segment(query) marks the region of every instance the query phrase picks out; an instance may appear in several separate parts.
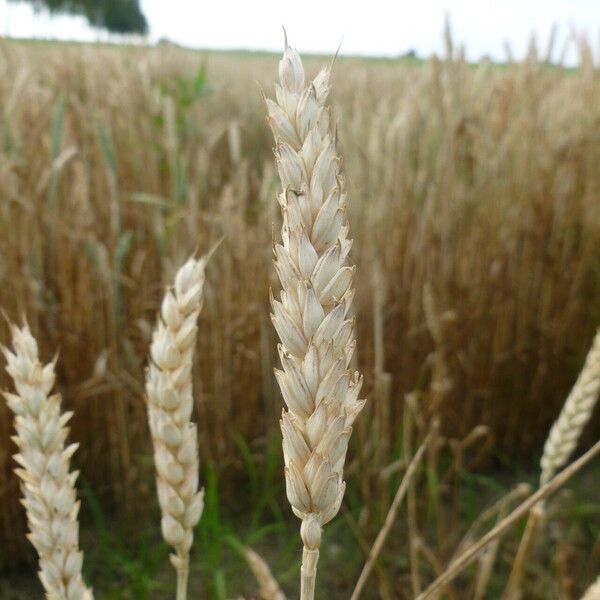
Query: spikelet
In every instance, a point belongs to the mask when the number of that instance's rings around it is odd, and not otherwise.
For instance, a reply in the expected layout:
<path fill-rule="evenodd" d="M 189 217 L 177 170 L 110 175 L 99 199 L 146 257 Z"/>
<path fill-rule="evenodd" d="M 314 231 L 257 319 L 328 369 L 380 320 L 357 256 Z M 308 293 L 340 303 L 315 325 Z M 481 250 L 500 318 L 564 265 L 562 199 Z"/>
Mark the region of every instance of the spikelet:
<path fill-rule="evenodd" d="M 151 359 L 146 375 L 146 391 L 149 425 L 153 443 L 158 497 L 162 515 L 161 527 L 164 539 L 175 550 L 170 559 L 178 574 L 178 599 L 186 596 L 189 553 L 193 540 L 193 529 L 200 519 L 203 508 L 203 490 L 198 491 L 199 471 L 198 445 L 196 425 L 191 422 L 193 403 L 192 376 L 192 363 L 197 331 L 197 319 L 202 306 L 206 258 L 196 259 L 192 257 L 177 272 L 173 289 L 168 289 L 162 302 L 158 323 L 153 335 L 150 351 Z"/>
<path fill-rule="evenodd" d="M 600 329 L 596 334 L 582 370 L 547 438 L 541 462 L 541 475 L 540 482 L 542 486 L 549 481 L 559 469 L 563 467 L 570 457 L 576 447 L 583 429 L 589 420 L 600 393 Z"/>
<path fill-rule="evenodd" d="M 600 600 L 600 576 L 586 591 L 580 600 Z"/>
<path fill-rule="evenodd" d="M 354 321 L 349 315 L 354 291 L 352 283 L 355 268 L 346 264 L 351 245 L 345 211 L 346 197 L 344 180 L 340 170 L 341 160 L 336 151 L 336 135 L 330 109 L 325 104 L 329 89 L 330 69 L 323 69 L 309 85 L 305 85 L 303 65 L 297 52 L 289 47 L 286 40 L 284 55 L 279 64 L 279 83 L 276 87 L 277 102 L 267 99 L 268 120 L 273 131 L 276 144 L 275 155 L 283 190 L 277 195 L 283 215 L 282 240 L 274 245 L 275 265 L 282 287 L 280 300 L 271 299 L 273 322 L 281 341 L 278 349 L 283 369 L 275 372 L 286 406 L 281 421 L 287 495 L 294 512 L 302 521 L 301 534 L 304 545 L 302 576 L 302 598 L 312 598 L 322 527 L 338 513 L 344 493 L 343 467 L 353 422 L 365 403 L 358 398 L 363 378 L 348 369 L 354 349 Z"/>
<path fill-rule="evenodd" d="M 61 413 L 61 399 L 59 394 L 49 395 L 55 382 L 54 361 L 44 366 L 39 360 L 37 343 L 26 324 L 21 328 L 11 325 L 13 351 L 1 348 L 7 362 L 7 371 L 13 379 L 17 394 L 3 393 L 8 405 L 15 415 L 15 427 L 17 434 L 13 439 L 20 451 L 13 457 L 20 466 L 16 471 L 21 480 L 22 502 L 26 510 L 29 530 L 28 537 L 39 555 L 39 577 L 49 600 L 92 600 L 93 594 L 84 584 L 81 573 L 83 554 L 78 548 L 79 527 L 77 518 L 80 504 L 76 497 L 75 481 L 79 472 L 69 472 L 69 463 L 78 445 L 74 443 L 64 448 L 69 429 L 65 427 L 73 413 Z"/>

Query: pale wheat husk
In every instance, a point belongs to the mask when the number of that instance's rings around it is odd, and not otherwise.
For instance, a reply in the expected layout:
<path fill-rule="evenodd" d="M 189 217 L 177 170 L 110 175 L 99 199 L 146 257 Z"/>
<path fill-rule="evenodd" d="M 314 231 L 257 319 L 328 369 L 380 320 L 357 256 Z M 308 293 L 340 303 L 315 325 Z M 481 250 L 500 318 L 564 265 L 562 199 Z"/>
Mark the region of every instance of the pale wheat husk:
<path fill-rule="evenodd" d="M 343 468 L 352 424 L 365 402 L 358 399 L 363 378 L 349 369 L 354 347 L 354 322 L 350 314 L 354 268 L 346 263 L 351 244 L 345 212 L 346 198 L 344 179 L 340 170 L 341 160 L 337 153 L 335 128 L 330 110 L 325 104 L 329 89 L 330 69 L 324 69 L 306 86 L 303 66 L 298 54 L 285 43 L 285 51 L 279 66 L 279 82 L 276 86 L 276 101 L 267 100 L 268 119 L 276 141 L 276 161 L 283 188 L 278 197 L 283 217 L 281 241 L 274 245 L 276 269 L 283 289 L 279 300 L 272 299 L 273 321 L 280 338 L 279 352 L 283 370 L 276 370 L 276 375 L 287 409 L 283 411 L 281 422 L 287 495 L 294 512 L 302 521 L 301 534 L 304 546 L 301 576 L 301 599 L 308 600 L 313 598 L 322 527 L 337 514 L 344 494 Z"/>
<path fill-rule="evenodd" d="M 146 392 L 149 424 L 154 448 L 158 497 L 162 515 L 161 526 L 164 539 L 174 550 L 171 561 L 177 572 L 177 600 L 185 600 L 187 593 L 187 582 L 189 566 L 189 554 L 193 539 L 193 530 L 201 516 L 203 508 L 203 490 L 198 491 L 199 473 L 199 458 L 196 426 L 191 420 L 193 406 L 192 363 L 197 331 L 197 319 L 202 307 L 206 258 L 190 258 L 177 272 L 173 288 L 167 290 L 163 300 L 157 325 L 153 335 L 150 351 L 151 360 L 146 375 Z"/>
<path fill-rule="evenodd" d="M 72 412 L 61 413 L 61 398 L 59 394 L 50 394 L 55 381 L 54 361 L 45 365 L 40 362 L 37 343 L 26 323 L 20 328 L 11 325 L 13 349 L 1 348 L 7 361 L 7 371 L 15 383 L 16 393 L 3 392 L 7 403 L 15 415 L 14 424 L 17 434 L 12 438 L 20 450 L 14 457 L 20 467 L 15 470 L 21 480 L 22 502 L 26 510 L 29 531 L 28 538 L 39 555 L 39 577 L 49 600 L 93 600 L 92 591 L 85 586 L 81 573 L 83 554 L 79 548 L 79 526 L 77 518 L 80 505 L 74 484 L 79 472 L 70 472 L 70 460 L 77 448 L 78 444 L 64 445 L 69 432 L 67 425 Z"/>

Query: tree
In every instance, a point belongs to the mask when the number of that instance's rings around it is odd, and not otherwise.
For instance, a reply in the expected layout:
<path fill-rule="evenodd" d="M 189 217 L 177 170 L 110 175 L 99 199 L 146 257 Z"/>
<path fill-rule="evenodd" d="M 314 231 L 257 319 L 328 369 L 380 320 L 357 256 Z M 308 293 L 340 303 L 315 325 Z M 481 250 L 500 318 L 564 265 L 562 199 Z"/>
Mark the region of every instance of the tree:
<path fill-rule="evenodd" d="M 85 16 L 92 26 L 105 29 L 111 32 L 120 33 L 146 33 L 148 28 L 146 19 L 140 8 L 139 0 L 9 0 L 13 2 L 28 2 L 38 9 L 46 9 L 53 13 L 66 13 Z"/>

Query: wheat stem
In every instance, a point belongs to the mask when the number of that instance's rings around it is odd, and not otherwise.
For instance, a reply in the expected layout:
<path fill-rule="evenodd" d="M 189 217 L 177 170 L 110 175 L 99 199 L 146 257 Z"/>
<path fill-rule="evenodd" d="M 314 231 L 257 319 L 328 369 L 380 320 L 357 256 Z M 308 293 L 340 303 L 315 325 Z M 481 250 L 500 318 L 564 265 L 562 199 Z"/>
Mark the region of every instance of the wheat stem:
<path fill-rule="evenodd" d="M 286 600 L 286 597 L 272 573 L 268 565 L 262 557 L 256 552 L 249 548 L 244 548 L 244 555 L 259 585 L 259 595 L 262 600 Z"/>
<path fill-rule="evenodd" d="M 450 582 L 479 555 L 485 547 L 517 522 L 539 502 L 555 492 L 571 477 L 596 456 L 600 453 L 600 440 L 582 456 L 556 475 L 521 504 L 476 543 L 470 546 L 448 566 L 445 572 L 438 577 L 424 592 L 417 596 L 416 600 L 429 600 L 436 597 L 438 591 Z"/>
<path fill-rule="evenodd" d="M 381 551 L 388 535 L 395 520 L 397 512 L 409 486 L 413 480 L 417 468 L 430 442 L 433 432 L 430 432 L 425 439 L 413 457 L 406 471 L 389 509 L 383 526 L 378 534 L 352 594 L 351 600 L 358 600 L 370 574 Z"/>
<path fill-rule="evenodd" d="M 177 585 L 176 600 L 186 600 L 187 596 L 187 590 L 189 570 L 189 559 L 187 555 L 180 555 L 176 569 L 177 575 Z"/>
<path fill-rule="evenodd" d="M 303 553 L 301 571 L 301 600 L 313 600 L 315 592 L 317 566 L 319 555 L 319 551 L 310 549 L 305 545 L 303 548 Z"/>

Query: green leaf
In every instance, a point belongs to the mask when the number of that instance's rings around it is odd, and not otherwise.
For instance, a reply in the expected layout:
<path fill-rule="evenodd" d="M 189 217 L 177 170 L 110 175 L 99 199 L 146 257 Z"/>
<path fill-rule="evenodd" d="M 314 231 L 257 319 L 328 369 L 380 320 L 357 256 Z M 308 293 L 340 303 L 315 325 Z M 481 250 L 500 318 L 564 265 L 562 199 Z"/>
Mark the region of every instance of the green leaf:
<path fill-rule="evenodd" d="M 104 122 L 101 117 L 97 117 L 96 122 L 96 129 L 103 153 L 105 159 L 115 179 L 117 175 L 117 163 L 111 142 Z"/>
<path fill-rule="evenodd" d="M 64 99 L 61 95 L 56 104 L 54 121 L 52 131 L 52 137 L 51 146 L 53 159 L 57 158 L 60 152 L 62 141 L 65 117 L 65 104 Z"/>

